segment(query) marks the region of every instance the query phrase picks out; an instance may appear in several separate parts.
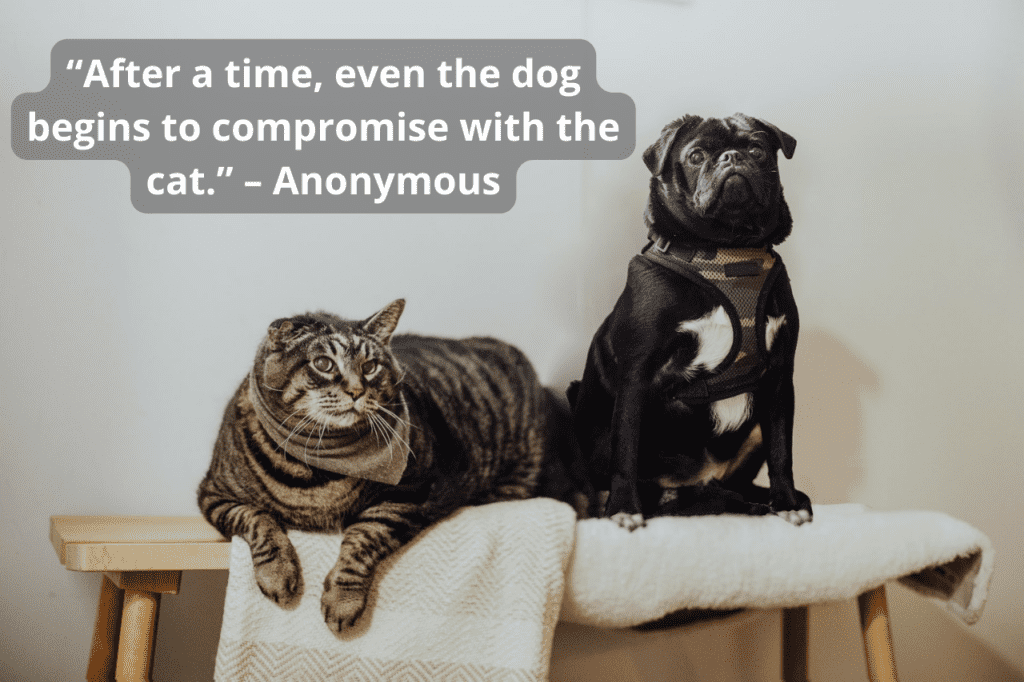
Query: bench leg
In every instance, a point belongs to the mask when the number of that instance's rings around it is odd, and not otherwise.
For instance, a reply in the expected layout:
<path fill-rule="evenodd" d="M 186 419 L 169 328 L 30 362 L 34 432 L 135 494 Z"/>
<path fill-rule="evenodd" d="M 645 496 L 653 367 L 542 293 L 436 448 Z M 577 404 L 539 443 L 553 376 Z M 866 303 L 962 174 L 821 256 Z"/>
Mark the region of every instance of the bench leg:
<path fill-rule="evenodd" d="M 120 640 L 117 657 L 116 682 L 149 682 L 152 675 L 153 653 L 161 593 L 127 589 L 125 591 Z"/>
<path fill-rule="evenodd" d="M 898 682 L 896 671 L 885 589 L 883 585 L 858 596 L 858 604 L 870 682 Z"/>
<path fill-rule="evenodd" d="M 808 682 L 808 606 L 783 609 L 782 618 L 782 682 Z"/>
<path fill-rule="evenodd" d="M 115 672 L 122 615 L 124 592 L 111 581 L 107 576 L 103 576 L 95 626 L 86 676 L 87 682 L 115 682 Z"/>

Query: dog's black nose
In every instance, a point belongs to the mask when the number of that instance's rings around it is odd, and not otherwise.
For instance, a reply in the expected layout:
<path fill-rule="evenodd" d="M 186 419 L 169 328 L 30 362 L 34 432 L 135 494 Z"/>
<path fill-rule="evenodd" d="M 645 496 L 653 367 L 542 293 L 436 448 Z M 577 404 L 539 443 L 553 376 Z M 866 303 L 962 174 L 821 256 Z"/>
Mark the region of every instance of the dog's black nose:
<path fill-rule="evenodd" d="M 719 163 L 736 163 L 738 160 L 739 151 L 730 149 L 722 153 L 719 157 Z"/>

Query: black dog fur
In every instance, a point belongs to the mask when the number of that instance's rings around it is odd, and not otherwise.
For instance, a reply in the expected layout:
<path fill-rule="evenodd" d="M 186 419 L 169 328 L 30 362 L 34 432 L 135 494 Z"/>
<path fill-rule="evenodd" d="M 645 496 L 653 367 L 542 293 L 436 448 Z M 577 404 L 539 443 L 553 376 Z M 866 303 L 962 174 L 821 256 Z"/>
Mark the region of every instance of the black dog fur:
<path fill-rule="evenodd" d="M 795 488 L 792 469 L 793 371 L 799 321 L 788 278 L 777 254 L 770 248 L 788 237 L 793 223 L 778 176 L 777 150 L 791 159 L 796 141 L 771 124 L 740 114 L 722 120 L 686 116 L 666 126 L 658 140 L 642 156 L 652 175 L 646 218 L 651 243 L 630 262 L 625 290 L 593 338 L 582 380 L 569 388 L 574 430 L 586 458 L 595 488 L 609 492 L 603 513 L 631 531 L 651 516 L 738 513 L 757 515 L 775 513 L 798 525 L 811 519 L 811 500 Z M 747 288 L 746 299 L 732 299 L 700 274 L 718 267 L 716 279 L 732 280 L 724 287 Z M 738 310 L 752 311 L 756 299 L 753 329 L 742 332 Z M 771 488 L 755 487 L 753 480 L 767 460 Z"/>

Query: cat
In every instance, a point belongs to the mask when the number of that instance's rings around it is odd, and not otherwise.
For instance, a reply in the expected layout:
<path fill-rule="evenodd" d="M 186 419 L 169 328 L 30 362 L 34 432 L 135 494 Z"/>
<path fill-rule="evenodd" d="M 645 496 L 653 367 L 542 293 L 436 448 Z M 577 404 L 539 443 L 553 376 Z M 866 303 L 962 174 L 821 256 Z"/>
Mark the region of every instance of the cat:
<path fill-rule="evenodd" d="M 386 558 L 430 525 L 463 506 L 543 495 L 563 499 L 585 514 L 589 497 L 585 470 L 572 432 L 568 406 L 540 384 L 527 358 L 517 348 L 493 338 L 446 339 L 393 333 L 406 303 L 400 298 L 363 321 L 350 321 L 322 311 L 274 321 L 258 349 L 252 369 L 226 408 L 209 469 L 198 489 L 198 503 L 203 516 L 226 537 L 240 535 L 250 546 L 257 584 L 263 594 L 285 609 L 296 607 L 304 589 L 302 570 L 285 530 L 344 531 L 339 558 L 325 579 L 321 607 L 325 622 L 336 635 L 351 627 L 363 612 L 376 567 Z"/>

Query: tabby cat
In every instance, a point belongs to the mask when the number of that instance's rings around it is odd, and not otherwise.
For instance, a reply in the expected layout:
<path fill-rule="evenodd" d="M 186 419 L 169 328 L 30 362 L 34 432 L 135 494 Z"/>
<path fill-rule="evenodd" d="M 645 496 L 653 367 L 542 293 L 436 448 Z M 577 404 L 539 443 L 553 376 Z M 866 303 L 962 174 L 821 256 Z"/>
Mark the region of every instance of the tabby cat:
<path fill-rule="evenodd" d="M 226 408 L 209 470 L 199 487 L 198 502 L 204 517 L 226 537 L 240 535 L 250 545 L 257 583 L 264 594 L 283 608 L 295 607 L 303 591 L 302 570 L 285 530 L 344 531 L 339 558 L 325 580 L 321 608 L 326 623 L 337 635 L 352 625 L 364 610 L 369 587 L 378 564 L 428 526 L 462 506 L 545 495 L 576 503 L 586 484 L 565 405 L 540 384 L 526 357 L 514 347 L 489 337 L 456 340 L 407 335 L 392 336 L 405 305 L 400 298 L 363 322 L 348 321 L 322 311 L 274 321 L 258 350 L 253 367 Z"/>

